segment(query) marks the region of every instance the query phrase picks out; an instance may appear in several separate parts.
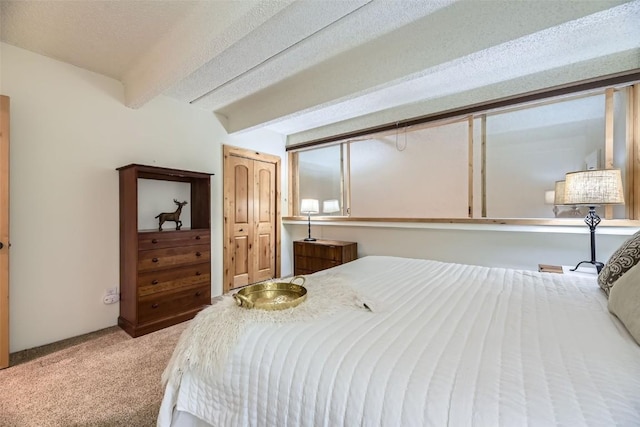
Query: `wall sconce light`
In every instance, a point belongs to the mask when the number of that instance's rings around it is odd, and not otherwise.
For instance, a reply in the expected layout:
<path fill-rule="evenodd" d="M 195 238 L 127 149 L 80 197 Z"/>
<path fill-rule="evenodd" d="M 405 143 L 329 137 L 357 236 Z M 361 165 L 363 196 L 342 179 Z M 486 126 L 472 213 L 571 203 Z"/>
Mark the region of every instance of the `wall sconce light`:
<path fill-rule="evenodd" d="M 310 216 L 312 213 L 314 214 L 319 212 L 319 201 L 316 199 L 301 199 L 301 205 L 300 212 L 308 215 L 308 237 L 303 240 L 306 241 L 316 241 L 316 239 L 311 237 L 310 228 Z"/>
<path fill-rule="evenodd" d="M 624 204 L 624 197 L 621 177 L 621 173 L 619 169 L 602 169 L 600 170 L 593 170 L 574 172 L 566 174 L 564 194 L 564 202 L 567 204 L 589 206 L 589 212 L 584 220 L 590 229 L 591 257 L 590 261 L 580 261 L 572 271 L 575 271 L 582 263 L 589 263 L 595 266 L 598 274 L 605 264 L 596 261 L 595 236 L 595 229 L 601 220 L 595 211 L 595 207 L 602 205 Z"/>

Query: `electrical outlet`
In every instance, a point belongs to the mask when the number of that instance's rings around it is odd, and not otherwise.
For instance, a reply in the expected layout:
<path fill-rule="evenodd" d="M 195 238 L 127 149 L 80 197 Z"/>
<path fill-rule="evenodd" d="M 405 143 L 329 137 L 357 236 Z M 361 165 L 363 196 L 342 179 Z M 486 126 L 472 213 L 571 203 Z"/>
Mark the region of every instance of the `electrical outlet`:
<path fill-rule="evenodd" d="M 105 297 L 103 299 L 104 304 L 113 304 L 118 302 L 119 300 L 119 296 L 117 295 L 105 295 Z"/>
<path fill-rule="evenodd" d="M 119 296 L 118 287 L 107 288 L 105 295 L 103 299 L 104 304 L 113 304 L 118 302 L 120 298 Z"/>

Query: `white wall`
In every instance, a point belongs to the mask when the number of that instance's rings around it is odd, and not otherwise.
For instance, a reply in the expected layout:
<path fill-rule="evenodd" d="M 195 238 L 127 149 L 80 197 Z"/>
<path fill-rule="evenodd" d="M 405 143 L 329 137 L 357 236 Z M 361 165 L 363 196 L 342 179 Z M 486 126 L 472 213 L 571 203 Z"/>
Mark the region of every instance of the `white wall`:
<path fill-rule="evenodd" d="M 123 106 L 124 92 L 122 84 L 112 79 L 2 43 L 2 92 L 11 97 L 11 166 L 10 339 L 10 351 L 14 352 L 114 325 L 117 321 L 118 305 L 103 305 L 102 300 L 105 289 L 119 285 L 119 245 L 118 174 L 115 168 L 131 163 L 136 163 L 216 173 L 212 180 L 212 291 L 215 296 L 222 290 L 222 144 L 227 143 L 279 155 L 284 159 L 284 141 L 279 135 L 267 132 L 228 137 L 215 115 L 161 96 L 136 111 Z M 287 259 L 283 271 L 291 265 Z"/>
<path fill-rule="evenodd" d="M 397 135 L 355 142 L 351 143 L 350 163 L 351 215 L 355 217 L 456 218 L 468 216 L 468 128 L 467 121 L 405 132 L 401 129 Z"/>

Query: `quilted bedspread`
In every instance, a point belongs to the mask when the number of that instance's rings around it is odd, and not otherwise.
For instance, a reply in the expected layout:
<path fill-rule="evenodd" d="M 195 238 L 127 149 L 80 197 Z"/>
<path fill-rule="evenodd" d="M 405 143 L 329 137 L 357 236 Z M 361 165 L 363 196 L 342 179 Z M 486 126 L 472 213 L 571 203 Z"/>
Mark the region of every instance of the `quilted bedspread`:
<path fill-rule="evenodd" d="M 219 375 L 204 378 L 186 370 L 180 383 L 166 389 L 157 425 L 270 426 L 541 426 L 553 425 L 640 426 L 640 348 L 607 309 L 607 299 L 593 278 L 446 263 L 424 260 L 371 256 L 331 269 L 359 292 L 379 302 L 374 312 L 356 311 L 343 312 L 314 321 L 283 324 L 254 324 L 246 329 Z"/>

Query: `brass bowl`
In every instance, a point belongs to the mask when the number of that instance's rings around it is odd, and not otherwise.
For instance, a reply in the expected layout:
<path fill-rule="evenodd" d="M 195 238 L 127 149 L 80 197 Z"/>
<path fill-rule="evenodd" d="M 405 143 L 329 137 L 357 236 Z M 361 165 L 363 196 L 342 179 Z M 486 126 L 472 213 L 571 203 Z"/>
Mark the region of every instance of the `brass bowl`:
<path fill-rule="evenodd" d="M 276 310 L 281 310 L 297 306 L 305 300 L 307 296 L 307 290 L 303 285 L 306 279 L 301 276 L 296 276 L 289 283 L 285 282 L 269 282 L 251 285 L 244 288 L 234 294 L 234 298 L 239 306 L 249 309 Z M 292 283 L 298 279 L 302 280 L 300 285 Z"/>

